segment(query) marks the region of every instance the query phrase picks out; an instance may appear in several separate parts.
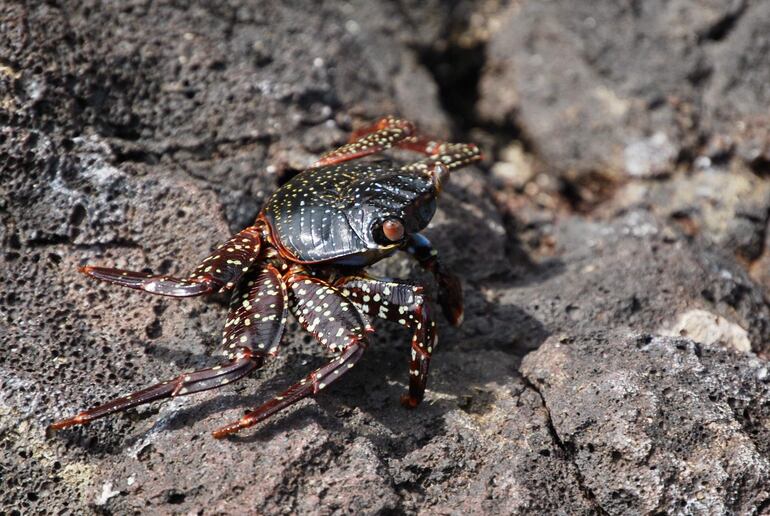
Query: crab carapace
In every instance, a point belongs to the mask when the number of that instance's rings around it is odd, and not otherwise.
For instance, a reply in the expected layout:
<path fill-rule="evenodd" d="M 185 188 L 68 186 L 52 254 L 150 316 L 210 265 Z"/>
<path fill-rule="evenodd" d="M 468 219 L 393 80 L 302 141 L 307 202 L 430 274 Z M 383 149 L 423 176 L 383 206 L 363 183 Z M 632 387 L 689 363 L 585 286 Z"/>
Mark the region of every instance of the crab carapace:
<path fill-rule="evenodd" d="M 452 171 L 482 158 L 476 145 L 440 142 L 418 135 L 411 122 L 388 116 L 369 127 L 354 132 L 349 143 L 323 155 L 311 167 L 292 178 L 271 196 L 253 224 L 235 235 L 204 259 L 186 279 L 87 265 L 80 271 L 93 278 L 159 295 L 186 297 L 231 290 L 232 299 L 222 341 L 227 363 L 184 374 L 52 424 L 49 428 L 56 430 L 80 424 L 151 401 L 213 389 L 241 379 L 277 354 L 289 312 L 334 358 L 279 395 L 243 416 L 240 420 L 213 432 L 217 439 L 252 426 L 305 397 L 316 394 L 352 368 L 365 350 L 372 316 L 394 321 L 413 330 L 408 391 L 401 400 L 406 407 L 415 407 L 422 401 L 428 378 L 429 363 L 437 342 L 436 326 L 421 286 L 412 282 L 370 277 L 363 268 L 400 250 L 408 253 L 437 278 L 438 300 L 451 325 L 459 325 L 462 320 L 462 293 L 459 279 L 442 265 L 429 241 L 420 234 L 434 215 L 437 198 Z M 400 166 L 388 161 L 355 161 L 393 147 L 425 154 L 424 159 Z"/>

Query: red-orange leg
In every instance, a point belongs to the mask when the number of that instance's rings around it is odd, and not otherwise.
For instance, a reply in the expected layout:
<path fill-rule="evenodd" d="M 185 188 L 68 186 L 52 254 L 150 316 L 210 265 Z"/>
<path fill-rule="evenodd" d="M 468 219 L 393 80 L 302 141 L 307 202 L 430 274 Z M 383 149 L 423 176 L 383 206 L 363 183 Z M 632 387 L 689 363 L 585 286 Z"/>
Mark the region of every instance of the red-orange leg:
<path fill-rule="evenodd" d="M 364 157 L 396 147 L 426 155 L 429 158 L 404 166 L 403 170 L 431 173 L 440 165 L 447 172 L 482 159 L 480 151 L 475 144 L 451 143 L 416 134 L 415 125 L 406 120 L 390 116 L 381 119 L 373 125 L 354 131 L 351 136 L 349 143 L 323 155 L 311 167 L 332 165 Z"/>
<path fill-rule="evenodd" d="M 209 256 L 186 278 L 177 278 L 169 276 L 158 276 L 145 273 L 105 267 L 87 266 L 81 268 L 81 272 L 91 277 L 126 287 L 141 290 L 155 294 L 177 297 L 187 297 L 211 293 L 224 289 L 231 289 L 238 281 L 243 274 L 247 272 L 259 255 L 261 243 L 260 227 L 252 226 L 236 234 Z"/>
<path fill-rule="evenodd" d="M 421 286 L 397 281 L 376 279 L 362 276 L 344 278 L 338 282 L 338 287 L 345 296 L 358 306 L 366 316 L 374 316 L 396 322 L 413 330 L 411 349 L 409 393 L 401 398 L 402 404 L 411 408 L 416 407 L 423 399 L 428 379 L 430 360 L 438 341 L 435 323 L 431 316 L 429 307 L 425 300 Z"/>
<path fill-rule="evenodd" d="M 249 412 L 236 422 L 223 427 L 213 432 L 214 438 L 222 438 L 253 426 L 308 396 L 318 393 L 328 385 L 337 380 L 341 375 L 354 366 L 363 353 L 365 346 L 362 341 L 352 341 L 349 345 L 345 346 L 339 356 L 327 364 L 317 369 L 303 379 L 272 399 L 253 411 Z"/>

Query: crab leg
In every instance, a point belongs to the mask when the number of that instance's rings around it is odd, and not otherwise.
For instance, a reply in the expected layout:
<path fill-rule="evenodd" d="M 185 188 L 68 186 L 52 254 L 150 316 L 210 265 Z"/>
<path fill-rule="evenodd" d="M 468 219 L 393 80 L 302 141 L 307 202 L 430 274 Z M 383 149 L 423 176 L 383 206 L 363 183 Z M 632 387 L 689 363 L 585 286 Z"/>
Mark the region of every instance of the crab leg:
<path fill-rule="evenodd" d="M 439 165 L 444 166 L 448 171 L 465 166 L 482 158 L 480 150 L 475 144 L 451 143 L 416 134 L 415 126 L 409 121 L 390 116 L 381 119 L 373 125 L 353 132 L 349 143 L 323 155 L 311 167 L 334 165 L 384 151 L 394 146 L 423 154 L 430 158 L 404 166 L 402 170 L 429 172 Z"/>
<path fill-rule="evenodd" d="M 262 365 L 261 357 L 254 357 L 248 348 L 241 348 L 236 359 L 226 365 L 201 370 L 178 376 L 178 377 L 135 392 L 129 395 L 115 399 L 92 409 L 82 412 L 72 418 L 56 421 L 48 427 L 52 430 L 58 430 L 73 426 L 87 423 L 107 415 L 160 399 L 198 392 L 218 387 L 239 379 L 258 367 Z"/>
<path fill-rule="evenodd" d="M 310 168 L 336 164 L 356 159 L 383 151 L 390 148 L 411 135 L 415 130 L 414 125 L 408 121 L 390 116 L 381 119 L 373 125 L 353 133 L 349 143 L 323 155 Z"/>
<path fill-rule="evenodd" d="M 268 264 L 253 281 L 249 281 L 234 297 L 224 334 L 225 352 L 230 360 L 227 364 L 191 372 L 116 399 L 70 418 L 53 423 L 49 429 L 56 430 L 90 422 L 101 417 L 160 399 L 195 393 L 210 389 L 217 388 L 240 379 L 252 371 L 262 366 L 267 356 L 275 355 L 284 329 L 288 308 L 288 300 L 286 288 L 277 270 Z"/>
<path fill-rule="evenodd" d="M 240 347 L 247 346 L 257 353 L 273 356 L 277 354 L 287 319 L 289 308 L 289 303 L 287 287 L 280 273 L 274 266 L 267 263 L 255 278 L 248 278 L 239 284 L 239 290 L 233 294 L 223 334 L 222 345 L 227 356 L 232 359 Z"/>
<path fill-rule="evenodd" d="M 161 276 L 112 268 L 89 266 L 82 267 L 81 272 L 94 278 L 123 286 L 156 294 L 177 297 L 195 296 L 232 288 L 258 257 L 261 243 L 260 228 L 253 226 L 243 230 L 232 237 L 207 258 L 187 277 L 182 279 L 169 276 Z"/>
<path fill-rule="evenodd" d="M 474 144 L 440 142 L 421 137 L 406 139 L 398 146 L 428 155 L 429 157 L 423 160 L 403 166 L 401 170 L 427 173 L 442 165 L 448 171 L 463 167 L 471 163 L 481 160 L 482 156 L 478 147 Z"/>
<path fill-rule="evenodd" d="M 454 326 L 459 326 L 463 319 L 463 296 L 461 284 L 459 278 L 442 264 L 438 258 L 438 253 L 426 237 L 418 233 L 407 236 L 406 246 L 402 249 L 415 258 L 422 267 L 433 274 L 439 287 L 438 299 L 445 317 Z"/>
<path fill-rule="evenodd" d="M 376 279 L 363 276 L 349 276 L 338 281 L 338 287 L 347 298 L 360 307 L 364 314 L 377 316 L 413 329 L 414 332 L 411 343 L 410 379 L 409 392 L 401 398 L 402 404 L 410 408 L 415 407 L 422 401 L 427 384 L 430 360 L 438 341 L 435 323 L 432 319 L 429 307 L 425 300 L 422 287 L 404 282 Z"/>
<path fill-rule="evenodd" d="M 366 345 L 366 333 L 372 330 L 365 318 L 352 303 L 347 300 L 339 291 L 327 283 L 309 276 L 290 272 L 286 279 L 291 293 L 290 302 L 292 310 L 300 324 L 316 338 L 320 344 L 329 350 L 338 353 L 337 357 L 325 365 L 317 369 L 279 395 L 244 416 L 238 421 L 217 430 L 212 434 L 217 438 L 221 438 L 257 424 L 283 409 L 310 395 L 314 395 L 336 380 L 353 367 L 362 355 Z"/>

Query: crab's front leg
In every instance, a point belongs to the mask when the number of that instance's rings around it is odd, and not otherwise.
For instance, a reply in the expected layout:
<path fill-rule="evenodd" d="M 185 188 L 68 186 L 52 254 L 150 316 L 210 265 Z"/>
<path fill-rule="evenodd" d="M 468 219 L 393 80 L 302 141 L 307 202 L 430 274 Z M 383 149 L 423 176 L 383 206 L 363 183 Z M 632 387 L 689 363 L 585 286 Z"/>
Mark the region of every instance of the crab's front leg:
<path fill-rule="evenodd" d="M 420 234 L 408 235 L 405 246 L 401 249 L 414 257 L 423 268 L 433 274 L 438 285 L 438 301 L 447 320 L 454 326 L 459 326 L 463 319 L 463 296 L 461 283 L 458 277 L 453 273 L 439 260 L 438 253 L 427 238 Z"/>
<path fill-rule="evenodd" d="M 224 289 L 231 289 L 238 281 L 243 274 L 247 272 L 259 255 L 261 244 L 261 227 L 252 225 L 232 237 L 201 262 L 191 274 L 185 278 L 178 278 L 112 268 L 89 266 L 82 267 L 80 271 L 91 277 L 115 284 L 156 294 L 177 297 L 187 297 L 211 293 Z"/>
<path fill-rule="evenodd" d="M 412 329 L 414 333 L 411 341 L 410 380 L 408 393 L 401 398 L 402 404 L 410 408 L 415 407 L 422 401 L 427 384 L 431 356 L 438 342 L 436 325 L 432 317 L 421 286 L 399 281 L 370 278 L 366 276 L 354 276 L 341 279 L 337 284 L 339 289 L 366 314 L 393 321 Z"/>

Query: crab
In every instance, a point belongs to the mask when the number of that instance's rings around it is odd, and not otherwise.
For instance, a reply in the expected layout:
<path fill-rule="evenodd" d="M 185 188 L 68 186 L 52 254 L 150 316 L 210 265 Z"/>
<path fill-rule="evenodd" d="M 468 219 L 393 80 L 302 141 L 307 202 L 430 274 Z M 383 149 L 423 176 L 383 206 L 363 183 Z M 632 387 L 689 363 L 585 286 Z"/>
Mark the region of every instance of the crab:
<path fill-rule="evenodd" d="M 92 278 L 154 294 L 175 297 L 199 296 L 221 291 L 233 293 L 221 343 L 227 361 L 217 366 L 186 373 L 51 424 L 49 430 L 60 430 L 154 401 L 218 388 L 241 379 L 278 354 L 289 312 L 334 358 L 274 398 L 246 414 L 237 421 L 212 432 L 218 439 L 255 425 L 304 398 L 319 393 L 353 367 L 365 351 L 372 316 L 393 321 L 412 330 L 408 392 L 401 397 L 402 404 L 412 409 L 422 402 L 428 379 L 430 361 L 438 343 L 437 329 L 422 286 L 414 282 L 371 277 L 363 268 L 402 250 L 435 276 L 440 307 L 451 325 L 458 326 L 464 317 L 460 279 L 443 265 L 429 240 L 419 233 L 428 225 L 436 210 L 436 201 L 452 171 L 482 159 L 478 147 L 472 144 L 442 142 L 419 135 L 410 121 L 390 116 L 353 133 L 348 143 L 321 156 L 309 169 L 299 173 L 272 194 L 252 225 L 237 233 L 206 258 L 185 278 L 93 266 L 82 267 L 80 271 Z M 358 160 L 391 148 L 398 148 L 426 155 L 422 160 L 399 166 L 388 160 Z"/>

